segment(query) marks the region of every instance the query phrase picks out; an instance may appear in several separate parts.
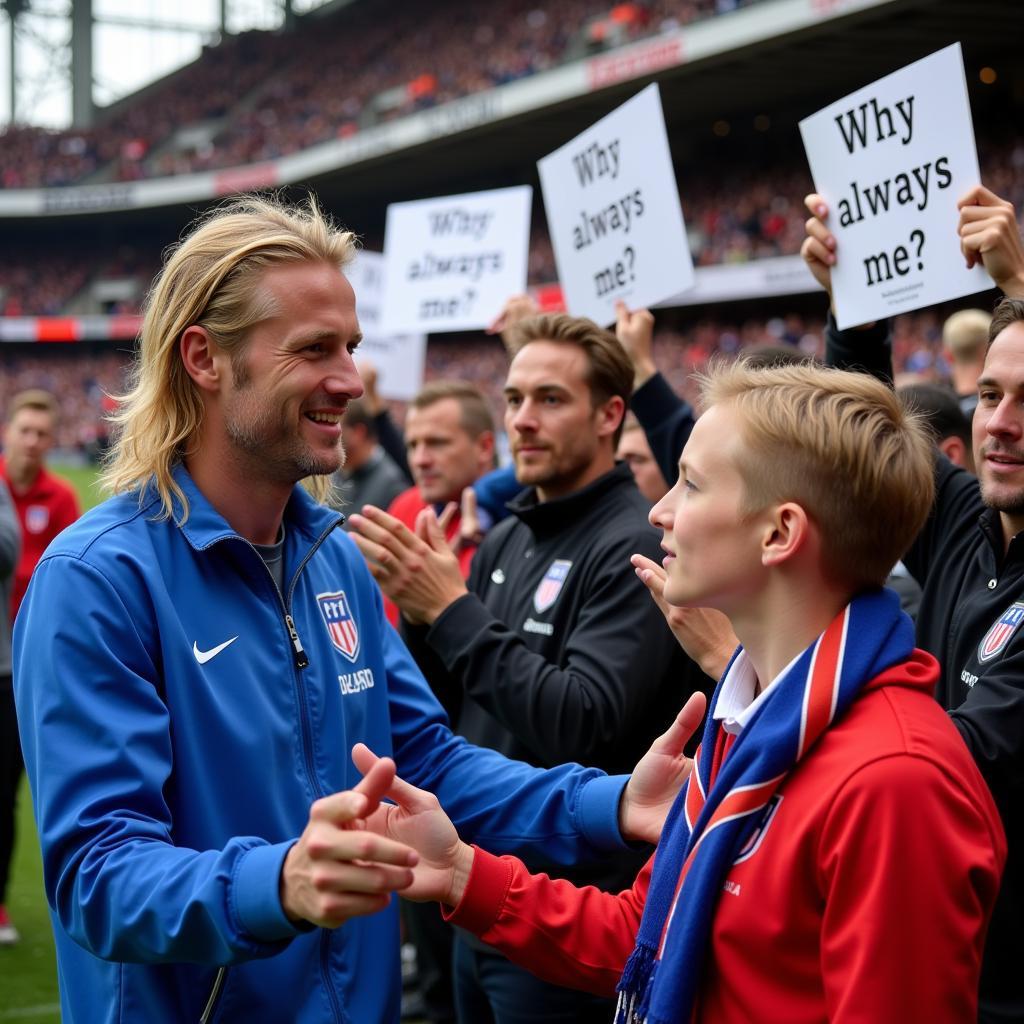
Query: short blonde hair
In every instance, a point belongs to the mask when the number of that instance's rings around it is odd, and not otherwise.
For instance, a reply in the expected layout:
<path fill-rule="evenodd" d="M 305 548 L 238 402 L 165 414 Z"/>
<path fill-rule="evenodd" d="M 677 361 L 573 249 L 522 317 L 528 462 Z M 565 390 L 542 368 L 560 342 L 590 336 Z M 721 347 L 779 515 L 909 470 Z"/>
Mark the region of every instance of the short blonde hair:
<path fill-rule="evenodd" d="M 891 389 L 868 375 L 809 365 L 756 369 L 742 362 L 715 364 L 699 380 L 705 405 L 730 403 L 740 414 L 742 441 L 739 469 L 746 487 L 746 511 L 751 515 L 775 502 L 794 501 L 802 507 L 821 530 L 826 574 L 857 589 L 882 584 L 922 528 L 931 508 L 934 491 L 934 457 L 931 440 L 921 418 L 906 408 Z"/>
<path fill-rule="evenodd" d="M 180 358 L 178 343 L 189 326 L 202 326 L 220 347 L 230 353 L 233 365 L 239 367 L 250 328 L 274 314 L 274 300 L 260 288 L 265 270 L 279 265 L 306 261 L 328 263 L 340 269 L 355 255 L 356 236 L 333 225 L 311 195 L 303 205 L 289 205 L 277 198 L 247 196 L 231 201 L 198 220 L 181 242 L 172 247 L 147 297 L 137 354 L 126 394 L 118 397 L 119 409 L 111 418 L 118 430 L 101 478 L 105 488 L 114 494 L 154 486 L 161 500 L 163 516 L 171 517 L 177 502 L 183 523 L 189 514 L 186 498 L 170 474 L 200 430 L 203 408 L 199 395 Z M 316 477 L 306 483 L 320 501 L 330 492 L 329 477 Z"/>
<path fill-rule="evenodd" d="M 8 407 L 7 422 L 10 423 L 20 411 L 27 408 L 48 413 L 55 425 L 59 417 L 59 405 L 54 395 L 50 392 L 42 389 L 33 388 L 19 392 L 13 396 Z"/>
<path fill-rule="evenodd" d="M 944 323 L 942 332 L 943 344 L 955 362 L 972 363 L 979 361 L 983 358 L 988 344 L 991 315 L 979 309 L 965 309 L 952 314 Z"/>

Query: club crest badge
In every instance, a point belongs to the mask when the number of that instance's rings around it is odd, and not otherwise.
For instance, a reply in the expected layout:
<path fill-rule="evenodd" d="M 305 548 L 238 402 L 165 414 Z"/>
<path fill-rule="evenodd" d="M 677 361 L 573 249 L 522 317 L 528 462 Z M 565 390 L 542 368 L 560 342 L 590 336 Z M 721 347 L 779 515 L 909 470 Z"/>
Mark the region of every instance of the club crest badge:
<path fill-rule="evenodd" d="M 39 534 L 45 531 L 49 522 L 49 508 L 43 505 L 31 505 L 26 508 L 25 517 L 25 527 L 28 532 L 34 534 Z"/>
<path fill-rule="evenodd" d="M 317 594 L 317 603 L 333 645 L 339 652 L 351 662 L 355 661 L 359 651 L 359 636 L 357 624 L 353 616 L 345 592 Z"/>
<path fill-rule="evenodd" d="M 1003 612 L 999 619 L 993 624 L 985 635 L 978 648 L 978 659 L 982 664 L 990 661 L 1002 653 L 1024 619 L 1024 602 L 1015 602 Z"/>
<path fill-rule="evenodd" d="M 775 793 L 769 800 L 761 812 L 756 826 L 741 848 L 733 864 L 738 864 L 752 857 L 758 850 L 783 800 L 783 796 Z"/>
<path fill-rule="evenodd" d="M 557 600 L 570 570 L 573 564 L 571 560 L 554 560 L 548 568 L 533 597 L 533 603 L 536 611 L 541 614 L 551 608 Z"/>

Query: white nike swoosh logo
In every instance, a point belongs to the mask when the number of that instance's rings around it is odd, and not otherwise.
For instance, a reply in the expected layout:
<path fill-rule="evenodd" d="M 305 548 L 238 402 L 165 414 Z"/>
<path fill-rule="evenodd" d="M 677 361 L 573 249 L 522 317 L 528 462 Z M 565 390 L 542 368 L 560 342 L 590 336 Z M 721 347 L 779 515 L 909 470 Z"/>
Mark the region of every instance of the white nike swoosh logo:
<path fill-rule="evenodd" d="M 239 637 L 235 636 L 208 651 L 201 651 L 198 647 L 195 641 L 193 645 L 193 653 L 198 663 L 201 665 L 205 664 L 215 657 Z"/>

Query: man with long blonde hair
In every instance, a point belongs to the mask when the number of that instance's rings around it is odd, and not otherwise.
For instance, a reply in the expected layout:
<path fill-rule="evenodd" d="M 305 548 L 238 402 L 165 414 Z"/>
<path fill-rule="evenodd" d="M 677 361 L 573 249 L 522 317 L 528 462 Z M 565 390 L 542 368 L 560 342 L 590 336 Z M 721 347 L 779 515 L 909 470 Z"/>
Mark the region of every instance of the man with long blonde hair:
<path fill-rule="evenodd" d="M 360 338 L 353 292 L 342 271 L 356 244 L 309 203 L 302 208 L 246 197 L 206 217 L 171 251 L 147 301 L 136 367 L 115 419 L 119 430 L 103 478 L 115 496 L 83 518 L 47 551 L 29 588 L 18 624 L 15 689 L 56 937 L 63 1022 L 223 1020 L 396 1022 L 400 997 L 397 917 L 389 895 L 410 883 L 414 852 L 357 826 L 373 810 L 396 769 L 388 760 L 361 783 L 347 757 L 354 740 L 365 740 L 392 754 L 407 775 L 443 794 L 455 817 L 472 833 L 570 862 L 649 834 L 659 803 L 657 782 L 646 817 L 619 781 L 577 766 L 542 773 L 454 738 L 440 707 L 383 614 L 381 595 L 337 514 L 317 501 L 342 461 L 341 424 L 347 403 L 363 392 L 352 357 Z"/>

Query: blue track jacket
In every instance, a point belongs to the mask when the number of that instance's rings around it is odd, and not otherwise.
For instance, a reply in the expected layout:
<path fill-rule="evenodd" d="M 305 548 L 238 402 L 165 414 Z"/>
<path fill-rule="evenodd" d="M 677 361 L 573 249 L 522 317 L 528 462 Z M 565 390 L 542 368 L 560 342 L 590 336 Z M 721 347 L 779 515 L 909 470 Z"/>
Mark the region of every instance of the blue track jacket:
<path fill-rule="evenodd" d="M 43 852 L 46 890 L 55 931 L 64 1024 L 119 1022 L 397 1022 L 400 1013 L 397 907 L 350 921 L 335 931 L 296 929 L 283 915 L 278 890 L 282 859 L 305 826 L 312 801 L 360 781 L 348 754 L 357 740 L 396 759 L 401 776 L 436 793 L 464 837 L 496 851 L 535 850 L 564 863 L 623 848 L 615 819 L 623 781 L 573 765 L 542 772 L 455 738 L 422 676 L 383 613 L 380 593 L 351 539 L 335 528 L 343 521 L 297 486 L 285 510 L 285 591 L 283 596 L 254 546 L 234 533 L 180 466 L 175 474 L 191 506 L 185 526 L 161 519 L 157 497 L 119 496 L 93 510 L 54 541 L 35 572 L 15 629 L 15 685 L 18 715 Z"/>

